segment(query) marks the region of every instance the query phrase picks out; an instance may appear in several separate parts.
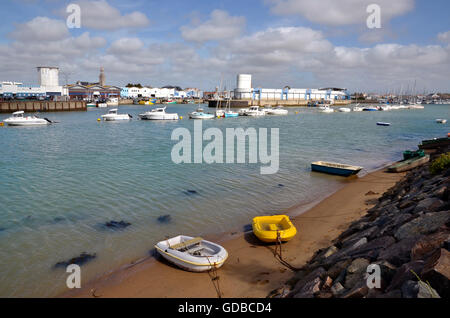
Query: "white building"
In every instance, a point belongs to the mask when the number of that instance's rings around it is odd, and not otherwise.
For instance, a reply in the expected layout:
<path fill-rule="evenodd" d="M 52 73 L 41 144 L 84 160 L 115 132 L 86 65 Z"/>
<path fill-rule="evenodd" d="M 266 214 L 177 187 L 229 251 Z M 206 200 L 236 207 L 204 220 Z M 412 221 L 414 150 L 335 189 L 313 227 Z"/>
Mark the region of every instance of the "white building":
<path fill-rule="evenodd" d="M 287 87 L 279 89 L 253 88 L 252 81 L 252 76 L 249 74 L 239 74 L 237 77 L 237 85 L 234 91 L 234 99 L 253 100 L 336 100 L 349 99 L 349 95 L 347 94 L 346 89 L 336 88 L 326 88 L 312 89 L 304 88 L 300 89 Z"/>
<path fill-rule="evenodd" d="M 157 88 L 145 87 L 141 88 L 135 87 L 124 87 L 121 91 L 121 98 L 146 98 L 169 99 L 182 99 L 188 97 L 188 93 L 184 91 L 179 91 L 174 88 Z"/>
<path fill-rule="evenodd" d="M 1 83 L 0 88 L 0 95 L 4 98 L 12 98 L 23 99 L 37 97 L 64 96 L 68 96 L 68 89 L 59 85 L 59 69 L 56 67 L 38 67 L 38 86 L 34 86 L 24 85 L 23 83 L 6 81 Z"/>

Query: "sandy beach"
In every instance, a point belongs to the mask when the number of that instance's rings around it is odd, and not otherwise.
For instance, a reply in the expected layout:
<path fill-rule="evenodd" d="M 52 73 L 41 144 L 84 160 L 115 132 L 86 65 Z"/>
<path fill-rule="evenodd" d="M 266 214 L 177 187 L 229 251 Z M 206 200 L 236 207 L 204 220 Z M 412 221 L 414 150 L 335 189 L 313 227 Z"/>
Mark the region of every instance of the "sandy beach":
<path fill-rule="evenodd" d="M 377 198 L 401 179 L 404 174 L 386 174 L 382 169 L 362 177 L 349 180 L 346 185 L 305 212 L 302 206 L 292 207 L 288 212 L 299 232 L 293 240 L 283 245 L 282 250 L 283 256 L 292 266 L 301 267 L 311 258 L 316 250 L 328 246 L 330 242 L 346 229 L 350 223 L 362 217 L 374 204 Z M 84 285 L 82 289 L 65 293 L 61 297 L 104 297 L 109 298 L 122 297 L 195 298 L 199 297 L 203 298 L 218 297 L 218 293 L 212 281 L 210 273 L 190 273 L 172 266 L 160 258 L 151 256 L 141 262 L 123 268 Z M 281 264 L 274 256 L 275 245 L 260 244 L 250 231 L 246 233 L 226 233 L 217 238 L 207 237 L 222 243 L 230 255 L 225 265 L 217 271 L 220 291 L 223 297 L 231 298 L 266 297 L 269 292 L 279 287 L 294 274 Z"/>

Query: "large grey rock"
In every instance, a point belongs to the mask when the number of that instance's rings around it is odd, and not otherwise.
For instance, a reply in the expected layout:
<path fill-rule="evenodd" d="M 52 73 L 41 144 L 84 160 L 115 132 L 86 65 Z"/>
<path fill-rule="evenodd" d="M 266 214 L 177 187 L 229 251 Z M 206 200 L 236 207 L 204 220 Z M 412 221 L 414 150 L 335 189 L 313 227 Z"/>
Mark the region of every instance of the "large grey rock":
<path fill-rule="evenodd" d="M 334 280 L 338 277 L 340 273 L 348 267 L 352 262 L 351 258 L 346 260 L 340 261 L 336 263 L 329 268 L 327 272 L 327 275 L 331 277 Z"/>
<path fill-rule="evenodd" d="M 320 267 L 305 276 L 297 282 L 290 295 L 297 298 L 311 298 L 315 295 L 313 294 L 318 291 L 321 283 L 321 277 L 326 274 L 325 268 Z"/>
<path fill-rule="evenodd" d="M 362 258 L 358 258 L 353 261 L 347 268 L 347 272 L 344 285 L 346 289 L 351 289 L 361 282 L 365 282 L 365 275 L 368 267 L 370 263 L 367 259 Z"/>
<path fill-rule="evenodd" d="M 445 242 L 450 240 L 450 232 L 438 232 L 433 234 L 426 236 L 417 241 L 414 246 L 411 250 L 411 260 L 417 260 L 421 259 L 423 260 L 429 255 L 441 247 L 444 247 Z"/>
<path fill-rule="evenodd" d="M 437 198 L 428 198 L 424 199 L 418 203 L 413 212 L 414 213 L 418 213 L 423 211 L 426 212 L 433 211 L 437 211 L 444 203 L 443 201 Z"/>
<path fill-rule="evenodd" d="M 397 289 L 401 288 L 404 283 L 409 280 L 415 280 L 417 279 L 416 275 L 420 275 L 421 272 L 424 267 L 425 263 L 420 260 L 419 261 L 415 261 L 404 264 L 399 268 L 397 270 L 389 286 L 386 290 L 388 292 Z"/>
<path fill-rule="evenodd" d="M 416 281 L 408 280 L 402 285 L 401 289 L 403 297 L 404 298 L 440 298 L 438 292 L 429 285 L 424 282 L 420 281 Z"/>
<path fill-rule="evenodd" d="M 331 287 L 331 291 L 335 297 L 336 297 L 342 294 L 345 290 L 341 283 L 337 282 Z"/>
<path fill-rule="evenodd" d="M 408 238 L 400 241 L 392 245 L 380 252 L 378 256 L 378 260 L 385 260 L 393 264 L 393 265 L 400 266 L 404 263 L 408 263 L 411 259 L 411 251 L 414 246 L 419 239 L 419 237 L 414 237 L 412 238 Z"/>
<path fill-rule="evenodd" d="M 375 260 L 378 256 L 379 252 L 395 243 L 395 239 L 390 236 L 384 236 L 379 238 L 378 238 L 368 242 L 368 243 L 361 246 L 348 252 L 351 257 L 361 257 L 373 259 Z"/>
<path fill-rule="evenodd" d="M 402 240 L 406 238 L 414 237 L 419 236 L 422 234 L 427 234 L 435 231 L 443 225 L 450 220 L 450 211 L 443 211 L 439 212 L 429 213 L 421 216 L 403 225 L 396 231 L 395 236 L 398 240 Z"/>
<path fill-rule="evenodd" d="M 343 247 L 346 247 L 352 245 L 359 240 L 364 237 L 369 237 L 373 235 L 378 232 L 379 228 L 377 226 L 373 226 L 361 231 L 354 233 L 346 238 L 342 240 L 341 239 Z"/>
<path fill-rule="evenodd" d="M 450 252 L 444 249 L 439 249 L 428 259 L 423 269 L 421 274 L 424 280 L 429 282 L 433 288 L 435 288 L 442 297 L 446 298 L 450 298 Z"/>

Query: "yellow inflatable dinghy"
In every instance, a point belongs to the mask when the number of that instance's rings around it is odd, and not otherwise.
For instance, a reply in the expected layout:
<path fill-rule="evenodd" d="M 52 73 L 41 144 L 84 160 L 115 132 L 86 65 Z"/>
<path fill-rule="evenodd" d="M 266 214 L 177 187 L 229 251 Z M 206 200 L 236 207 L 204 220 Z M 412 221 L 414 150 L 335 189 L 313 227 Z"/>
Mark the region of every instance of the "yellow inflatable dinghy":
<path fill-rule="evenodd" d="M 290 240 L 297 234 L 297 230 L 290 220 L 288 216 L 284 215 L 276 215 L 274 216 L 270 216 L 254 217 L 252 226 L 254 234 L 258 237 L 261 241 L 270 243 L 278 241 L 278 235 L 281 241 L 286 242 Z"/>

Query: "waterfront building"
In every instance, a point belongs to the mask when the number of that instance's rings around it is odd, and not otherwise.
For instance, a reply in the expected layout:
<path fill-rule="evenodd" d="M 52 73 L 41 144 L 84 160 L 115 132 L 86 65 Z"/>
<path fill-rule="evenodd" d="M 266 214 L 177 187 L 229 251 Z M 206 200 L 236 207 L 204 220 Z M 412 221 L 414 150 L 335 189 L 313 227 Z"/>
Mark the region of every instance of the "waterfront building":
<path fill-rule="evenodd" d="M 123 98 L 130 98 L 134 99 L 139 98 L 146 98 L 169 99 L 174 99 L 197 98 L 203 94 L 199 89 L 180 90 L 174 87 L 166 87 L 162 88 L 144 87 L 140 88 L 138 87 L 123 87 L 120 91 L 120 96 Z"/>
<path fill-rule="evenodd" d="M 0 97 L 14 99 L 23 99 L 36 98 L 40 99 L 50 97 L 56 97 L 67 96 L 68 92 L 66 88 L 59 85 L 59 67 L 46 67 L 42 66 L 37 68 L 38 74 L 38 85 L 26 85 L 20 82 L 9 81 L 5 81 L 0 84 Z"/>
<path fill-rule="evenodd" d="M 329 101 L 334 100 L 346 100 L 350 99 L 350 95 L 345 88 L 339 88 L 331 87 L 311 89 L 309 88 L 293 88 L 286 86 L 283 88 L 276 89 L 264 88 L 254 88 L 252 84 L 252 75 L 248 74 L 239 74 L 237 77 L 237 84 L 234 93 L 234 98 L 240 100 L 307 100 L 325 100 Z"/>
<path fill-rule="evenodd" d="M 90 85 L 74 84 L 70 84 L 72 85 L 67 85 L 68 93 L 71 100 L 95 100 L 113 98 L 117 98 L 121 96 L 121 88 L 116 86 L 111 86 L 107 85 L 103 86 L 95 84 Z"/>

